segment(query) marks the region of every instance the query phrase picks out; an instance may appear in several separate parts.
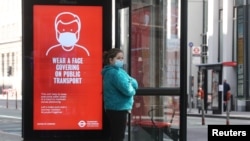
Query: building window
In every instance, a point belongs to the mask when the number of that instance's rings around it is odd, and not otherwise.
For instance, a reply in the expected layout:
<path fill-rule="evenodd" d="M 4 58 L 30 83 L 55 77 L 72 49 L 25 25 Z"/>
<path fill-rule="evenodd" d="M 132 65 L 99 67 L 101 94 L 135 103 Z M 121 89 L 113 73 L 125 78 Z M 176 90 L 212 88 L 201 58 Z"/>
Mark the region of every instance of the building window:
<path fill-rule="evenodd" d="M 5 73 L 4 68 L 4 54 L 2 52 L 2 59 L 1 57 L 2 63 L 2 71 L 1 69 L 2 73 L 2 77 L 4 77 L 4 71 Z"/>
<path fill-rule="evenodd" d="M 235 6 L 242 6 L 243 5 L 245 0 L 235 0 Z"/>
<path fill-rule="evenodd" d="M 234 62 L 235 61 L 236 63 L 237 59 L 237 57 L 236 59 L 237 55 L 237 31 L 236 33 L 237 29 L 237 19 L 236 21 L 237 13 L 237 9 L 235 6 L 234 9 L 233 14 L 234 12 L 233 17 L 233 52 L 232 57 Z"/>
<path fill-rule="evenodd" d="M 218 33 L 219 31 L 218 35 L 219 33 L 219 39 L 218 40 L 219 44 L 218 49 L 218 62 L 221 62 L 223 57 L 223 47 L 222 49 L 223 45 L 223 9 L 220 9 L 219 12 L 219 26 Z"/>
<path fill-rule="evenodd" d="M 167 88 L 180 86 L 180 31 L 179 2 L 178 0 L 164 1 L 158 1 L 151 2 L 153 1 L 133 3 L 132 18 L 132 32 L 131 55 L 131 67 L 132 65 L 131 71 L 132 75 L 137 79 L 141 88 L 146 87 L 162 88 L 163 87 Z"/>
<path fill-rule="evenodd" d="M 244 11 L 243 7 L 238 7 L 237 12 L 237 41 L 236 39 L 237 45 L 237 75 L 238 81 L 237 89 L 237 93 L 239 97 L 243 97 L 244 93 L 244 61 Z"/>
<path fill-rule="evenodd" d="M 14 52 L 10 53 L 12 54 L 11 61 L 12 59 L 11 63 L 12 69 L 12 75 L 14 75 L 15 71 L 15 53 Z"/>

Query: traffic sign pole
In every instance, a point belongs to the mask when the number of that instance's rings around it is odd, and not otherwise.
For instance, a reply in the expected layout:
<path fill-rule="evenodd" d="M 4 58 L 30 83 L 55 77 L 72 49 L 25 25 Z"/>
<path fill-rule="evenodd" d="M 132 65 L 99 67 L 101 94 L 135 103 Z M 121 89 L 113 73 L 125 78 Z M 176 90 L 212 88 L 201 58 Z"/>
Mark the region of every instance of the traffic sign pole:
<path fill-rule="evenodd" d="M 192 97 L 191 99 L 193 91 L 191 90 L 193 89 L 192 82 L 192 51 L 193 43 L 191 42 L 189 42 L 190 52 L 190 59 L 189 57 L 190 62 L 189 60 L 190 64 L 189 69 L 190 69 L 189 74 L 190 72 L 189 79 L 189 94 L 188 98 L 189 112 L 191 112 L 192 106 L 192 99 L 191 101 Z"/>

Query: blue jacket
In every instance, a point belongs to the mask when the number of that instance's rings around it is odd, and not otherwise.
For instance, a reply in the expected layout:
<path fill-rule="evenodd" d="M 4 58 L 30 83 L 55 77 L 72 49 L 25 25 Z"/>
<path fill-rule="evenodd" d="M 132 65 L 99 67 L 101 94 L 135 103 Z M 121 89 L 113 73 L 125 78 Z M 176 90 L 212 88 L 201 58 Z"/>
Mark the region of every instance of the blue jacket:
<path fill-rule="evenodd" d="M 103 85 L 104 101 L 104 105 L 105 109 L 112 110 L 131 110 L 134 102 L 133 97 L 136 93 L 136 89 L 138 89 L 138 84 L 136 80 L 128 75 L 128 73 L 122 68 L 112 65 L 107 65 L 103 68 L 102 72 L 103 78 Z"/>

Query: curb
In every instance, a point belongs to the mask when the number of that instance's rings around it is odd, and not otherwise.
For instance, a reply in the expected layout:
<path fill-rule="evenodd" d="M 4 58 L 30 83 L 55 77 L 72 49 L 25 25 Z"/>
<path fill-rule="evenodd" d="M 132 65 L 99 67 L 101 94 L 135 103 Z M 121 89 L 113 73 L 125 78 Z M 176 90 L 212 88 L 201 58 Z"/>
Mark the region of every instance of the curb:
<path fill-rule="evenodd" d="M 246 120 L 250 120 L 250 117 L 244 116 L 230 115 L 229 114 L 229 118 L 232 119 L 239 119 Z M 227 118 L 226 115 L 209 115 L 205 114 L 204 117 L 211 118 L 222 118 L 226 119 Z M 199 114 L 187 114 L 187 116 L 196 117 L 200 117 L 203 115 Z"/>

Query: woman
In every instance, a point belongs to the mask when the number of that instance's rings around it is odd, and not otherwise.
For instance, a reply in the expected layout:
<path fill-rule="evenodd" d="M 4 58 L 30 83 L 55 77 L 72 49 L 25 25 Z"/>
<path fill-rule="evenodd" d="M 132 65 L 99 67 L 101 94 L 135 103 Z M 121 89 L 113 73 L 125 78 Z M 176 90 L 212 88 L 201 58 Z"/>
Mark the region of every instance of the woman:
<path fill-rule="evenodd" d="M 109 120 L 110 126 L 110 133 L 111 131 L 110 141 L 123 141 L 123 140 L 125 136 L 125 132 L 128 112 L 130 112 L 134 101 L 133 98 L 136 93 L 136 89 L 138 88 L 138 84 L 136 80 L 130 76 L 129 75 L 123 68 L 123 62 L 124 56 L 123 51 L 117 48 L 113 48 L 104 54 L 104 67 L 102 71 L 103 79 L 104 104 L 106 114 Z"/>
<path fill-rule="evenodd" d="M 197 104 L 199 114 L 202 109 L 202 101 L 204 98 L 204 92 L 201 86 L 199 86 L 197 93 Z"/>

